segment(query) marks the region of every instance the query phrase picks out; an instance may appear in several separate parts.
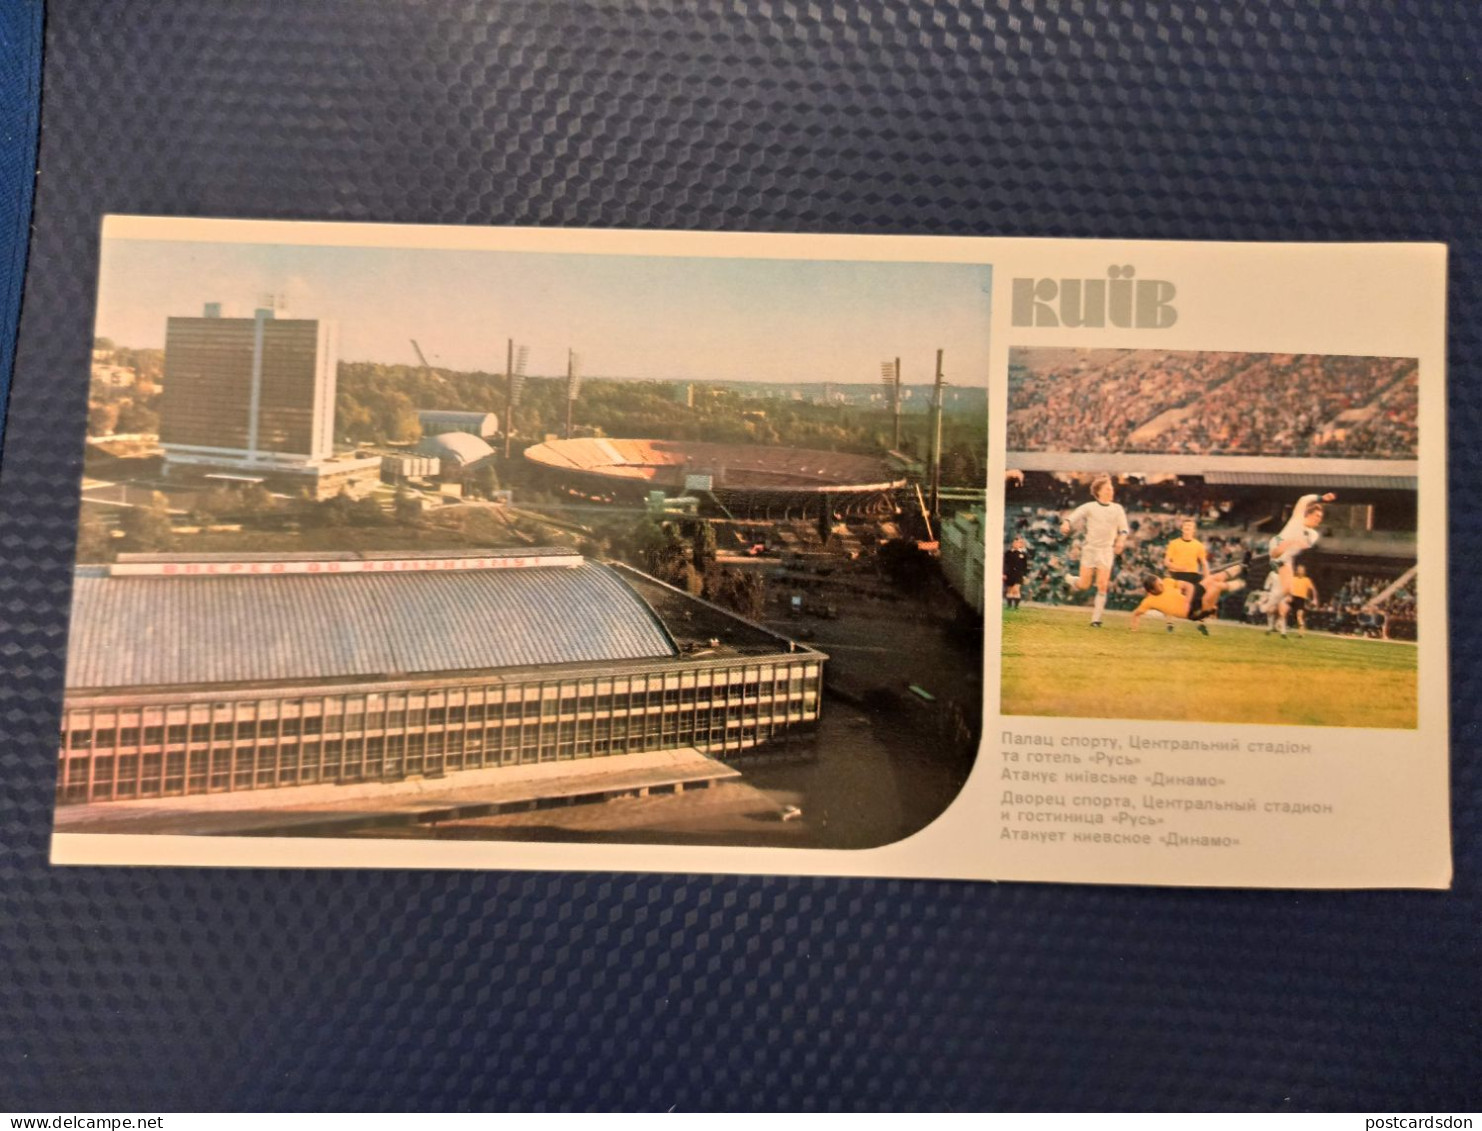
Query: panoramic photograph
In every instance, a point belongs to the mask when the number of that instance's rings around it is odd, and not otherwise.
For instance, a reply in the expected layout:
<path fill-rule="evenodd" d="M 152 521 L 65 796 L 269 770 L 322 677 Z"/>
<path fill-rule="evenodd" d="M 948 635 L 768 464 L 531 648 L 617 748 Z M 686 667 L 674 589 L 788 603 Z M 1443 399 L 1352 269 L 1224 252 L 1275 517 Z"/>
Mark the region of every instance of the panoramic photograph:
<path fill-rule="evenodd" d="M 990 268 L 971 264 L 724 258 L 104 239 L 96 322 L 57 791 L 57 832 L 291 837 L 481 839 L 858 848 L 887 844 L 924 828 L 954 799 L 974 761 L 981 732 Z"/>

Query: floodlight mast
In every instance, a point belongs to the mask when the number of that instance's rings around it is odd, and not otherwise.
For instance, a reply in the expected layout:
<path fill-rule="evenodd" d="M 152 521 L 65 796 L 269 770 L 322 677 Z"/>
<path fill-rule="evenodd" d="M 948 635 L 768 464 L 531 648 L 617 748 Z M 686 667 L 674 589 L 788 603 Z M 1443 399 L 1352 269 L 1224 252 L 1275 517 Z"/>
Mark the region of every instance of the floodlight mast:
<path fill-rule="evenodd" d="M 900 357 L 895 357 L 894 363 L 893 400 L 894 424 L 894 450 L 899 451 L 901 443 L 901 366 Z"/>
<path fill-rule="evenodd" d="M 511 440 L 514 424 L 514 417 L 523 385 L 528 353 L 528 347 L 524 345 L 517 346 L 511 337 L 507 342 L 507 357 L 505 393 L 504 459 L 509 460 L 511 453 Z"/>
<path fill-rule="evenodd" d="M 893 432 L 892 451 L 899 451 L 901 444 L 900 430 L 901 426 L 901 391 L 900 360 L 897 356 L 893 361 L 887 360 L 881 363 L 881 380 L 889 392 L 893 417 Z"/>
<path fill-rule="evenodd" d="M 581 381 L 581 356 L 568 348 L 567 384 L 565 434 L 566 439 L 571 439 L 573 428 L 573 407 L 578 395 Z"/>
<path fill-rule="evenodd" d="M 930 454 L 930 485 L 929 508 L 932 518 L 939 520 L 940 513 L 941 460 L 943 403 L 944 397 L 943 350 L 939 348 L 936 352 L 935 382 L 931 413 Z"/>
<path fill-rule="evenodd" d="M 514 341 L 511 337 L 507 342 L 507 357 L 505 395 L 504 444 L 504 455 L 505 461 L 509 461 L 511 454 L 511 435 L 513 426 L 514 408 L 513 383 Z"/>

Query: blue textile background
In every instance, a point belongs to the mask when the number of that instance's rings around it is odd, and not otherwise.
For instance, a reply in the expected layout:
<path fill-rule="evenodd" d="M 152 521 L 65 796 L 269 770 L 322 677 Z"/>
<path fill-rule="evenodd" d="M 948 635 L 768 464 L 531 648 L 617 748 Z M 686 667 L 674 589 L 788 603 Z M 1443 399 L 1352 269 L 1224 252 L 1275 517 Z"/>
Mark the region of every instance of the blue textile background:
<path fill-rule="evenodd" d="M 1477 645 L 1470 631 L 1453 634 L 1455 890 L 1449 893 L 1301 893 L 714 877 L 48 868 L 46 862 L 100 216 L 106 212 L 449 223 L 1244 240 L 1439 240 L 1451 243 L 1452 607 L 1457 626 L 1477 625 L 1479 379 L 1482 5 L 950 0 L 911 2 L 453 2 L 162 0 L 121 6 L 54 0 L 48 5 L 40 183 L 0 494 L 0 1106 L 25 1109 L 400 1108 L 1476 1108 L 1482 1050 Z M 34 111 L 6 80 L 5 223 L 27 158 L 7 129 Z M 36 4 L 4 9 L 5 58 L 27 59 Z"/>
<path fill-rule="evenodd" d="M 37 131 L 40 103 L 42 0 L 15 0 L 0 8 L 0 438 L 4 432 L 5 411 L 12 369 L 26 259 L 36 163 Z"/>

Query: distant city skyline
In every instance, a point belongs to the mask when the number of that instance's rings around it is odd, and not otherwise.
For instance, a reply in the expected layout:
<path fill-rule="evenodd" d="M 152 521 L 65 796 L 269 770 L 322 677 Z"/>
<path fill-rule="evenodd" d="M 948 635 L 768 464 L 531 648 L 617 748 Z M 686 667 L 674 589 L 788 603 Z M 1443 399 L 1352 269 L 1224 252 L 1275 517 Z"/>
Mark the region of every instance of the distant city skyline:
<path fill-rule="evenodd" d="M 938 347 L 943 349 L 947 381 L 958 386 L 987 386 L 990 266 L 973 264 L 655 257 L 426 249 L 240 244 L 115 239 L 104 242 L 95 333 L 126 347 L 163 348 L 168 316 L 199 316 L 206 302 L 221 302 L 225 315 L 249 316 L 263 293 L 281 295 L 288 316 L 338 321 L 341 360 L 418 365 L 410 340 L 416 339 L 435 368 L 502 372 L 507 338 L 528 345 L 530 375 L 564 374 L 568 347 L 582 355 L 584 372 L 595 377 L 743 382 L 878 382 L 882 360 L 900 356 L 905 384 L 930 383 Z"/>

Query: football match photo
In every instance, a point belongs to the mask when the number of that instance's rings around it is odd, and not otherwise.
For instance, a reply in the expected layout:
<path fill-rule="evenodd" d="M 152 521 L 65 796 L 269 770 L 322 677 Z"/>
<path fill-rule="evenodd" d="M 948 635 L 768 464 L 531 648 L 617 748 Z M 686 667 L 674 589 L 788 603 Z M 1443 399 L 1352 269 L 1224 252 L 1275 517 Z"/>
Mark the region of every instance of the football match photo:
<path fill-rule="evenodd" d="M 1390 475 L 1267 473 L 1210 469 L 1206 473 L 1015 470 L 1007 475 L 1002 543 L 1002 712 L 1019 715 L 1410 729 L 1417 725 L 1417 593 L 1416 494 L 1413 477 Z"/>

